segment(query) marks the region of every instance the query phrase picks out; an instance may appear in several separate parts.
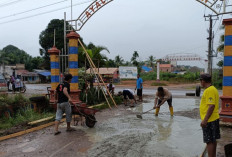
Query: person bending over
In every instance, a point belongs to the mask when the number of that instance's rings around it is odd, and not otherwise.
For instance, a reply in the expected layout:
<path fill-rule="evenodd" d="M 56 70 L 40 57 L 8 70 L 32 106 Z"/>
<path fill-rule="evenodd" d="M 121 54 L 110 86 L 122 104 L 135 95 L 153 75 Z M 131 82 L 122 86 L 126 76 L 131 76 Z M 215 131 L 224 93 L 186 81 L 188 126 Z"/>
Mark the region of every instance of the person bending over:
<path fill-rule="evenodd" d="M 129 99 L 130 103 L 130 107 L 134 107 L 136 103 L 136 101 L 133 91 L 130 89 L 125 89 L 123 90 L 124 102 L 125 106 L 127 106 L 127 96 Z"/>
<path fill-rule="evenodd" d="M 157 91 L 155 95 L 154 108 L 155 109 L 156 109 L 155 115 L 158 116 L 161 105 L 163 105 L 167 100 L 168 106 L 169 104 L 170 115 L 173 116 L 173 112 L 172 99 L 172 95 L 168 90 L 168 89 L 162 87 L 158 87 Z M 158 105 L 157 103 L 158 101 Z"/>

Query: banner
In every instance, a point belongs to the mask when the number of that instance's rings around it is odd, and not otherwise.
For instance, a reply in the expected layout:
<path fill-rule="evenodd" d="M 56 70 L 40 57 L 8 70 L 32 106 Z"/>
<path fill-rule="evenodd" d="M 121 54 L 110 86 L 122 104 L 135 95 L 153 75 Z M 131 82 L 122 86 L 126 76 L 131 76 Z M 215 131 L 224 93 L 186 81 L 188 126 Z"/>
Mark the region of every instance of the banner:
<path fill-rule="evenodd" d="M 138 75 L 137 68 L 138 67 L 129 67 L 121 66 L 120 65 L 119 70 L 120 79 L 137 79 L 137 73 Z"/>

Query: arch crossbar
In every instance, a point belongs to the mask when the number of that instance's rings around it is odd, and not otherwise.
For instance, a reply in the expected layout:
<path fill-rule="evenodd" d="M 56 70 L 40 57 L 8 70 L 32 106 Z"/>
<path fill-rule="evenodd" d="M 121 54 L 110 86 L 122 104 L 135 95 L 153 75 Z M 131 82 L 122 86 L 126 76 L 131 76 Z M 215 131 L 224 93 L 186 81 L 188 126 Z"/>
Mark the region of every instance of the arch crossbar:
<path fill-rule="evenodd" d="M 204 60 L 202 57 L 196 54 L 186 53 L 178 53 L 176 54 L 171 54 L 164 56 L 166 57 L 161 58 L 162 61 L 200 61 Z"/>
<path fill-rule="evenodd" d="M 72 27 L 73 25 L 75 29 L 75 31 L 80 31 L 81 29 L 84 25 L 96 12 L 109 3 L 113 1 L 114 0 L 96 0 L 87 7 L 76 20 L 70 20 L 67 22 L 71 23 Z M 73 24 L 72 26 L 72 22 L 75 22 L 74 26 Z"/>
<path fill-rule="evenodd" d="M 232 12 L 231 5 L 231 0 L 195 0 L 198 2 L 202 4 L 211 10 L 217 15 L 228 14 Z"/>

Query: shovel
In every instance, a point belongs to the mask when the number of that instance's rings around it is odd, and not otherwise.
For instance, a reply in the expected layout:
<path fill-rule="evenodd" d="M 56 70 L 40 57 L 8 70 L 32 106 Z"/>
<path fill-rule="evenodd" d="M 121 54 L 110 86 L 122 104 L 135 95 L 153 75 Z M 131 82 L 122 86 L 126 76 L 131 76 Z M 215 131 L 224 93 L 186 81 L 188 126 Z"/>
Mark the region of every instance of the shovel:
<path fill-rule="evenodd" d="M 141 115 L 136 115 L 136 117 L 142 119 L 142 114 L 144 114 L 152 110 L 154 110 L 154 108 L 153 108 L 149 110 L 140 114 Z"/>

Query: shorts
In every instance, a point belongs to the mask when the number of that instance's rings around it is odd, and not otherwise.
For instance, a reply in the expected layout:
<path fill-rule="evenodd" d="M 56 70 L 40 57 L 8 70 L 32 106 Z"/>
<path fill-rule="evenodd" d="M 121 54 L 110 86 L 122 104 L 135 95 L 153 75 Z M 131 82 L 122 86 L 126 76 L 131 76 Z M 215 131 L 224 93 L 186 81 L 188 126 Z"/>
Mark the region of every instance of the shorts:
<path fill-rule="evenodd" d="M 62 119 L 63 115 L 64 112 L 66 115 L 66 122 L 71 122 L 72 118 L 72 114 L 71 105 L 70 106 L 69 102 L 65 102 L 61 103 L 57 103 L 57 104 L 56 119 L 54 120 L 59 121 Z"/>
<path fill-rule="evenodd" d="M 172 96 L 171 98 L 167 100 L 167 102 L 170 108 L 172 105 Z M 162 101 L 160 98 L 158 101 L 158 106 Z"/>
<path fill-rule="evenodd" d="M 127 90 L 123 90 L 123 93 L 124 99 L 128 99 L 127 98 L 128 95 L 129 99 L 134 99 L 134 96 Z"/>
<path fill-rule="evenodd" d="M 203 139 L 204 143 L 214 142 L 217 140 L 215 139 L 220 139 L 220 132 L 219 123 L 219 119 L 216 120 L 211 122 L 208 122 L 206 127 L 201 129 L 203 130 Z"/>
<path fill-rule="evenodd" d="M 142 87 L 141 89 L 137 89 L 137 96 L 142 96 Z"/>

